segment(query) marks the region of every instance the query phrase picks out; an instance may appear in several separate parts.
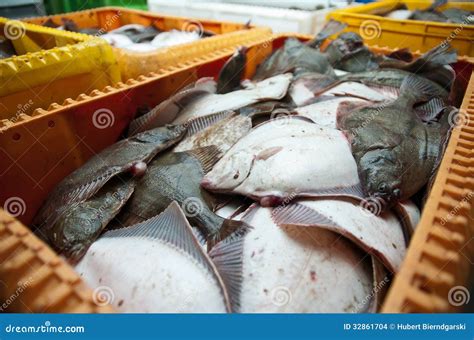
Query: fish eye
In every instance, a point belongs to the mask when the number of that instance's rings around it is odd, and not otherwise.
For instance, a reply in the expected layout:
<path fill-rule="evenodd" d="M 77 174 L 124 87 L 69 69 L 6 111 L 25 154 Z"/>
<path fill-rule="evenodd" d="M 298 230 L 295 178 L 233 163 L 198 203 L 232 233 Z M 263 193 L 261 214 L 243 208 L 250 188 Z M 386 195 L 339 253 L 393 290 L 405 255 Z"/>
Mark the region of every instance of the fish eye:
<path fill-rule="evenodd" d="M 394 189 L 393 192 L 393 196 L 398 199 L 401 197 L 401 190 L 397 188 L 398 189 Z"/>
<path fill-rule="evenodd" d="M 385 183 L 381 183 L 378 187 L 378 190 L 381 192 L 385 193 L 387 190 L 387 185 Z"/>

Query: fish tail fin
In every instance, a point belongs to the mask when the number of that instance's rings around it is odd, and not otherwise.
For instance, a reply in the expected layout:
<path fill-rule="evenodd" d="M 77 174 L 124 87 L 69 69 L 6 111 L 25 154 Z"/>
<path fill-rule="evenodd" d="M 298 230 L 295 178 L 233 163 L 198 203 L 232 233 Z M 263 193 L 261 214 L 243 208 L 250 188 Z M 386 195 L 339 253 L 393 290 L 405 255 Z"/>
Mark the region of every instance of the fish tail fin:
<path fill-rule="evenodd" d="M 214 245 L 220 242 L 229 238 L 235 237 L 238 235 L 244 234 L 251 228 L 246 222 L 237 220 L 228 219 L 224 219 L 218 232 L 210 237 L 208 240 L 208 249 L 213 249 Z"/>
<path fill-rule="evenodd" d="M 448 3 L 448 0 L 436 0 L 424 11 L 433 11 L 442 6 Z"/>
<path fill-rule="evenodd" d="M 240 312 L 240 300 L 243 278 L 243 251 L 245 236 L 250 229 L 250 227 L 240 228 L 218 243 L 210 250 L 209 255 L 221 276 L 229 294 L 232 313 Z M 241 222 L 239 221 L 231 221 L 234 222 Z"/>
<path fill-rule="evenodd" d="M 439 95 L 439 91 L 429 80 L 425 80 L 423 77 L 410 74 L 403 81 L 401 85 L 399 99 L 407 100 L 408 104 L 412 106 L 417 103 L 429 100 Z"/>
<path fill-rule="evenodd" d="M 315 48 L 319 47 L 326 39 L 335 34 L 340 32 L 347 27 L 347 24 L 331 19 L 326 24 L 320 32 L 311 40 L 306 43 L 309 46 Z"/>
<path fill-rule="evenodd" d="M 445 42 L 440 44 L 423 54 L 417 61 L 420 61 L 423 65 L 423 69 L 435 69 L 435 68 L 454 63 L 457 61 L 457 54 L 456 50 L 453 50 L 451 46 L 448 42 Z"/>

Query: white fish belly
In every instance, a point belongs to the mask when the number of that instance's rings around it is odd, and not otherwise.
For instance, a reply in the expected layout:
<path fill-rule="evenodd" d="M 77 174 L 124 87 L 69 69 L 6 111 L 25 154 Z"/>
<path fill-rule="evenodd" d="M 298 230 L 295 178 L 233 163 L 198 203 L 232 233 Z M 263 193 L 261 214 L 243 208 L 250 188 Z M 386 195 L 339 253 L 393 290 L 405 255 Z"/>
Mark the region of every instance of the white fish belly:
<path fill-rule="evenodd" d="M 86 255 L 75 268 L 88 284 L 99 291 L 104 287 L 108 287 L 112 293 L 111 305 L 120 312 L 141 313 L 225 313 L 226 309 L 222 293 L 216 281 L 206 269 L 199 265 L 184 253 L 171 246 L 142 238 L 128 237 L 130 238 L 101 238 L 91 246 Z"/>
<path fill-rule="evenodd" d="M 372 270 L 369 257 L 367 257 L 348 241 L 336 234 L 319 228 L 280 228 L 272 223 L 269 209 L 260 208 L 250 223 L 254 228 L 245 238 L 244 248 L 243 283 L 241 297 L 241 311 L 245 313 L 312 313 L 363 312 L 368 308 L 372 286 Z"/>

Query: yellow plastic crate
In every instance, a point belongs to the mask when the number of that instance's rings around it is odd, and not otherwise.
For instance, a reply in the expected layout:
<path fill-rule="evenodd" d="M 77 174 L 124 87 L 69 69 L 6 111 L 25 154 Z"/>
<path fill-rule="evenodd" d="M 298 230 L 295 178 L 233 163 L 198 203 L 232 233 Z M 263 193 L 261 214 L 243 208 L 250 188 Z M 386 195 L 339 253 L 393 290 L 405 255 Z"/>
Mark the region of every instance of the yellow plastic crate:
<path fill-rule="evenodd" d="M 23 115 L 30 115 L 38 108 L 47 108 L 52 102 L 61 102 L 70 97 L 76 98 L 79 94 L 117 83 L 120 79 L 119 69 L 111 48 L 105 41 L 85 35 L 61 31 L 0 17 L 0 35 L 12 41 L 16 55 L 9 58 L 0 59 L 0 120 L 7 120 L 6 124 L 12 124 L 23 119 Z"/>
<path fill-rule="evenodd" d="M 462 24 L 442 23 L 427 21 L 403 20 L 387 18 L 379 15 L 396 8 L 401 4 L 405 4 L 409 10 L 426 9 L 433 1 L 386 0 L 334 11 L 328 14 L 327 19 L 331 18 L 348 24 L 347 30 L 359 33 L 363 36 L 366 42 L 371 45 L 386 46 L 393 48 L 410 47 L 411 50 L 418 50 L 425 52 L 445 41 L 449 43 L 458 50 L 459 55 L 465 55 L 474 57 L 474 25 L 467 22 Z M 474 12 L 474 2 L 450 2 L 439 8 L 442 10 L 448 8 L 458 8 Z"/>
<path fill-rule="evenodd" d="M 127 24 L 153 25 L 160 30 L 167 31 L 174 29 L 189 31 L 197 31 L 201 33 L 205 31 L 215 32 L 215 36 L 184 44 L 164 48 L 149 52 L 135 52 L 113 47 L 114 52 L 119 63 L 123 81 L 137 78 L 142 75 L 147 75 L 151 72 L 156 72 L 161 69 L 187 62 L 200 55 L 226 48 L 236 44 L 243 44 L 250 39 L 262 36 L 270 36 L 271 32 L 270 28 L 255 28 L 247 29 L 244 24 L 212 20 L 192 19 L 118 7 L 105 7 L 94 9 L 43 17 L 27 18 L 21 20 L 40 25 L 51 19 L 57 25 L 62 25 L 62 18 L 73 20 L 79 28 L 89 28 L 96 27 L 105 33 Z M 204 39 L 207 43 L 203 44 Z"/>

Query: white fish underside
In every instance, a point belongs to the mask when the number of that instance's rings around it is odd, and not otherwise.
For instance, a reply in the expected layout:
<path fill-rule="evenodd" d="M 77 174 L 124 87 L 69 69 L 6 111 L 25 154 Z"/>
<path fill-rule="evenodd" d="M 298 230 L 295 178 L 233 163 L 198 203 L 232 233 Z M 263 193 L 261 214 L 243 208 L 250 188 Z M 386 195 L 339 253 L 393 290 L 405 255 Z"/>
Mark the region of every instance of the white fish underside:
<path fill-rule="evenodd" d="M 254 88 L 235 91 L 225 94 L 211 94 L 201 97 L 185 107 L 180 113 L 178 117 L 173 122 L 173 124 L 178 124 L 186 122 L 190 119 L 225 111 L 233 110 L 256 103 L 263 100 L 280 99 L 286 95 L 292 76 L 291 74 L 282 74 L 257 83 Z"/>
<path fill-rule="evenodd" d="M 371 101 L 383 101 L 397 98 L 395 92 L 384 91 L 381 89 L 374 88 L 357 82 L 344 82 L 317 95 L 317 96 L 301 82 L 295 82 L 290 88 L 289 92 L 292 99 L 298 107 L 304 105 L 313 99 L 322 95 L 327 96 L 351 96 L 365 99 Z"/>
<path fill-rule="evenodd" d="M 308 313 L 363 312 L 367 310 L 371 300 L 366 298 L 371 295 L 373 278 L 370 257 L 367 257 L 349 241 L 332 232 L 317 228 L 281 228 L 272 223 L 270 209 L 258 208 L 257 213 L 246 222 L 255 227 L 245 237 L 243 252 L 243 281 L 240 300 L 241 312 L 248 313 Z"/>
<path fill-rule="evenodd" d="M 120 312 L 141 313 L 225 313 L 226 309 L 224 300 L 220 289 L 215 279 L 200 265 L 189 256 L 176 248 L 164 243 L 143 238 L 130 237 L 126 238 L 101 238 L 92 245 L 85 256 L 75 269 L 91 287 L 96 288 L 100 291 L 101 287 L 109 287 L 113 293 L 112 306 Z"/>
<path fill-rule="evenodd" d="M 236 193 L 255 198 L 268 196 L 287 197 L 295 197 L 300 195 L 316 193 L 341 188 L 359 186 L 359 179 L 356 165 L 347 140 L 341 131 L 325 128 L 309 122 L 294 118 L 284 118 L 267 122 L 255 128 L 232 147 L 225 155 L 203 179 L 203 186 L 210 190 Z"/>
<path fill-rule="evenodd" d="M 300 200 L 295 203 L 311 209 L 323 216 L 331 222 L 327 223 L 318 222 L 316 218 L 313 224 L 341 234 L 357 243 L 361 248 L 378 257 L 381 262 L 392 272 L 396 272 L 400 267 L 406 251 L 406 246 L 402 226 L 394 213 L 388 211 L 379 216 L 373 215 L 359 205 L 349 202 L 341 200 L 327 199 L 316 199 L 312 200 Z M 292 206 L 291 204 L 280 211 L 283 213 L 289 213 Z M 306 218 L 303 222 L 312 224 L 310 218 Z M 276 208 L 275 215 L 279 208 Z"/>
<path fill-rule="evenodd" d="M 297 115 L 305 117 L 310 119 L 314 122 L 320 125 L 327 127 L 337 129 L 337 110 L 341 102 L 346 102 L 346 101 L 358 103 L 369 103 L 369 102 L 355 98 L 347 97 L 335 97 L 334 99 L 330 99 L 319 102 L 301 107 L 295 108 Z"/>

